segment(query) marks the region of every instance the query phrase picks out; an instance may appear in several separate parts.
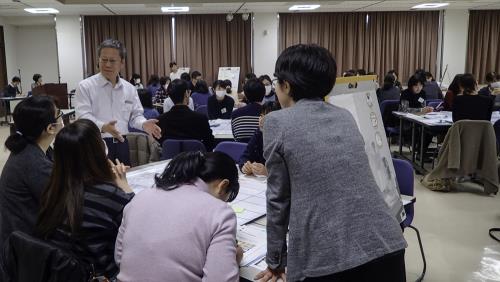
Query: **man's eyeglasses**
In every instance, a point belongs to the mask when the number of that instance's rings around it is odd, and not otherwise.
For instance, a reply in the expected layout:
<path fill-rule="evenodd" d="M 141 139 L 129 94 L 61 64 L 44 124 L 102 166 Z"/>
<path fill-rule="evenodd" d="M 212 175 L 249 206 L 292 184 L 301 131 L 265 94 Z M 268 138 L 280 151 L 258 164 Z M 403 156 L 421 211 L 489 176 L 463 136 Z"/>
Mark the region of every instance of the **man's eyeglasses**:
<path fill-rule="evenodd" d="M 64 125 L 64 122 L 58 122 L 59 118 L 60 118 L 65 114 L 59 109 L 57 109 L 57 116 L 55 118 L 55 122 L 51 124 L 55 125 L 59 125 L 58 124 Z"/>
<path fill-rule="evenodd" d="M 273 88 L 277 88 L 279 81 L 278 83 L 278 79 L 274 79 L 273 81 L 272 79 L 272 86 Z"/>
<path fill-rule="evenodd" d="M 118 63 L 119 61 L 120 60 L 110 59 L 99 58 L 100 63 L 104 64 L 108 64 L 109 63 L 110 65 L 114 65 Z"/>

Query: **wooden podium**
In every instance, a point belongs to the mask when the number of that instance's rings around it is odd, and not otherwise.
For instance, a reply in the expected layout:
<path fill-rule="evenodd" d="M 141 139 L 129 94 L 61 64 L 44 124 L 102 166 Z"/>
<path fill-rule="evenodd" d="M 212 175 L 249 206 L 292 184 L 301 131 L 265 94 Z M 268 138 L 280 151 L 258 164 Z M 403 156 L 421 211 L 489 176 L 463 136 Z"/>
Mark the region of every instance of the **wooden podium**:
<path fill-rule="evenodd" d="M 60 109 L 68 109 L 68 96 L 67 85 L 66 83 L 58 84 L 52 83 L 48 83 L 37 87 L 32 90 L 32 95 L 43 95 L 52 96 L 54 99 L 56 106 Z"/>

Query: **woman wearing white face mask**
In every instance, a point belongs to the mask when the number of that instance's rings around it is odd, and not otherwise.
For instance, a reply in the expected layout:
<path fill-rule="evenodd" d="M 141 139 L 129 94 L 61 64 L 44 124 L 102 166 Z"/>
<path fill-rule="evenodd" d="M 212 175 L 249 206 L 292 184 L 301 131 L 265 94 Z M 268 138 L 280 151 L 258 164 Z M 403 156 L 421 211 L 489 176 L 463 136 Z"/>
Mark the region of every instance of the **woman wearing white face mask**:
<path fill-rule="evenodd" d="M 164 103 L 165 99 L 169 98 L 168 97 L 168 91 L 167 93 L 168 85 L 169 85 L 171 81 L 169 77 L 167 76 L 165 76 L 160 78 L 160 87 L 156 92 L 154 96 L 154 102 L 157 103 Z"/>
<path fill-rule="evenodd" d="M 216 93 L 208 98 L 207 106 L 208 114 L 210 120 L 215 119 L 231 119 L 231 115 L 234 107 L 234 99 L 228 95 L 226 95 L 226 86 L 224 82 L 220 80 L 216 80 L 213 85 L 213 91 Z"/>
<path fill-rule="evenodd" d="M 262 102 L 262 103 L 271 102 L 275 102 L 276 100 L 276 96 L 275 92 L 272 87 L 272 82 L 271 78 L 267 75 L 263 75 L 259 77 L 259 81 L 261 81 L 264 85 L 266 90 L 264 98 Z"/>
<path fill-rule="evenodd" d="M 144 87 L 142 83 L 141 82 L 141 76 L 139 74 L 135 73 L 132 76 L 131 80 L 129 82 L 137 88 L 135 89 L 143 89 Z"/>

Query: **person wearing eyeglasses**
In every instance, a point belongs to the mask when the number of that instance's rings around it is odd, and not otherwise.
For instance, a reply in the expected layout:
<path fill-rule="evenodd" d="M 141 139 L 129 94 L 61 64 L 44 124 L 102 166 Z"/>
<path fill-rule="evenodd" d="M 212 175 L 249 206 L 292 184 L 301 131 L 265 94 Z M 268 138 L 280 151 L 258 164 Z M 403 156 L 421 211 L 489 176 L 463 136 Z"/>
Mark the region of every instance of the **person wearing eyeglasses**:
<path fill-rule="evenodd" d="M 161 174 L 155 177 L 155 187 L 141 191 L 125 208 L 122 221 L 116 241 L 115 260 L 121 269 L 116 279 L 122 282 L 139 281 L 169 281 L 198 282 L 204 281 L 231 282 L 239 281 L 239 266 L 242 256 L 242 249 L 236 246 L 236 215 L 227 203 L 235 199 L 239 191 L 238 173 L 234 159 L 222 152 L 203 153 L 199 152 L 184 152 L 172 159 Z"/>
<path fill-rule="evenodd" d="M 114 163 L 106 158 L 106 145 L 102 140 L 100 132 L 95 123 L 86 119 L 79 119 L 61 130 L 55 139 L 54 146 L 54 167 L 47 186 L 42 194 L 40 202 L 40 210 L 35 229 L 35 235 L 49 241 L 74 254 L 82 261 L 92 266 L 96 276 L 100 276 L 113 279 L 119 271 L 114 261 L 114 246 L 119 227 L 121 223 L 123 210 L 134 194 L 126 179 L 125 172 L 127 167 L 118 161 Z"/>
<path fill-rule="evenodd" d="M 50 145 L 63 126 L 62 114 L 56 107 L 52 98 L 48 96 L 34 96 L 21 101 L 14 110 L 13 117 L 16 133 L 8 137 L 5 142 L 5 147 L 11 152 L 0 177 L 0 249 L 7 238 L 13 231 L 21 231 L 28 234 L 32 234 L 40 206 L 40 198 L 43 190 L 47 184 L 52 170 L 53 164 L 50 154 Z"/>
<path fill-rule="evenodd" d="M 75 108 L 77 119 L 83 118 L 88 119 L 94 122 L 100 130 L 109 150 L 108 157 L 113 160 L 118 159 L 122 162 L 128 165 L 130 164 L 129 149 L 128 142 L 125 136 L 128 132 L 128 124 L 132 127 L 143 131 L 157 138 L 161 137 L 161 129 L 155 124 L 159 121 L 155 119 L 147 120 L 143 114 L 143 108 L 139 100 L 136 89 L 132 84 L 119 77 L 119 73 L 124 65 L 126 54 L 126 50 L 124 45 L 120 41 L 112 39 L 107 39 L 100 44 L 98 48 L 98 64 L 100 72 L 80 82 L 77 88 L 75 98 Z"/>
<path fill-rule="evenodd" d="M 406 244 L 400 225 L 386 203 L 371 171 L 363 138 L 351 113 L 345 109 L 323 101 L 335 85 L 337 69 L 336 63 L 331 53 L 325 48 L 315 45 L 295 45 L 283 50 L 275 65 L 276 93 L 282 109 L 266 115 L 263 132 L 264 156 L 268 173 L 266 197 L 267 205 L 267 269 L 257 275 L 256 280 L 261 282 L 274 281 L 281 277 L 285 281 L 382 281 L 401 282 L 405 281 L 404 251 Z"/>

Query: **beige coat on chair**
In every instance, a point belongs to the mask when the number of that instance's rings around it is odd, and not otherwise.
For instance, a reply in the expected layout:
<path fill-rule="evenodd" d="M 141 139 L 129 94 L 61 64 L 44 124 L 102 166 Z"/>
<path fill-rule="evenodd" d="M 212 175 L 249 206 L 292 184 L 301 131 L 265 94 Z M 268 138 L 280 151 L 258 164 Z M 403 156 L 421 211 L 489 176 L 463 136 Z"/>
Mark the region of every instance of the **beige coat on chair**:
<path fill-rule="evenodd" d="M 129 143 L 130 162 L 132 167 L 143 165 L 152 162 L 159 161 L 161 153 L 161 147 L 159 143 L 155 139 L 150 136 L 146 134 L 140 133 L 127 133 L 127 139 Z"/>
<path fill-rule="evenodd" d="M 495 133 L 491 122 L 487 121 L 462 120 L 457 122 L 449 129 L 439 153 L 438 163 L 434 170 L 424 177 L 422 183 L 426 186 L 433 190 L 441 190 L 431 188 L 436 180 L 443 179 L 466 176 L 473 174 L 483 183 L 485 193 L 489 194 L 498 192 L 499 186 L 499 177 L 497 165 L 496 142 Z"/>

